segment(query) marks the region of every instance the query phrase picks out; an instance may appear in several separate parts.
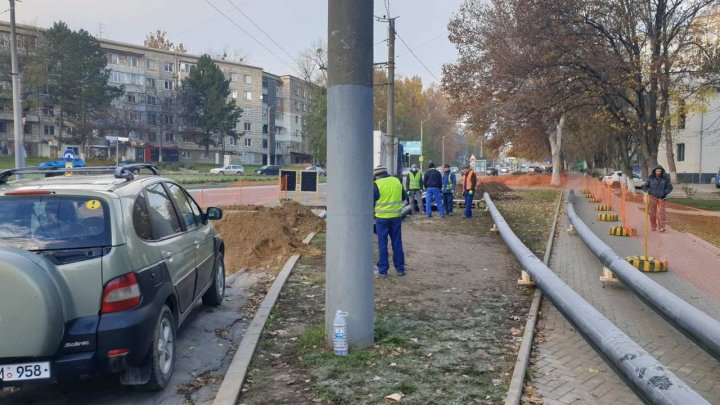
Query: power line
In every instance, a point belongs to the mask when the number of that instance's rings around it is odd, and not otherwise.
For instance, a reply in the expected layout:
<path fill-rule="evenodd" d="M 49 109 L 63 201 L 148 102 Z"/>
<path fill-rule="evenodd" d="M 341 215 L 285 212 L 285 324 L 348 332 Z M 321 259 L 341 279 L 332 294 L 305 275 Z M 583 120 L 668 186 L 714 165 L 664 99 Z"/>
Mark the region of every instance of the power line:
<path fill-rule="evenodd" d="M 431 43 L 441 38 L 446 36 L 448 34 L 443 33 L 415 47 L 415 49 L 418 49 L 430 44 Z M 400 57 L 404 55 L 406 55 L 406 53 L 403 53 L 398 55 L 398 57 Z"/>
<path fill-rule="evenodd" d="M 254 25 L 258 29 L 273 43 L 277 46 L 292 60 L 296 63 L 295 58 L 291 55 L 277 42 L 257 24 L 245 13 L 231 0 L 227 0 L 233 7 Z"/>
<path fill-rule="evenodd" d="M 276 58 L 281 62 L 287 66 L 293 71 L 299 75 L 301 74 L 295 69 L 291 66 L 256 38 L 254 36 L 244 29 L 231 18 L 207 0 L 204 0 L 205 2 L 234 25 L 240 30 L 257 43 L 265 49 Z"/>
<path fill-rule="evenodd" d="M 440 81 L 435 75 L 419 58 L 415 53 L 408 45 L 400 35 L 396 32 L 397 36 L 415 58 L 425 69 L 435 80 L 439 82 Z"/>

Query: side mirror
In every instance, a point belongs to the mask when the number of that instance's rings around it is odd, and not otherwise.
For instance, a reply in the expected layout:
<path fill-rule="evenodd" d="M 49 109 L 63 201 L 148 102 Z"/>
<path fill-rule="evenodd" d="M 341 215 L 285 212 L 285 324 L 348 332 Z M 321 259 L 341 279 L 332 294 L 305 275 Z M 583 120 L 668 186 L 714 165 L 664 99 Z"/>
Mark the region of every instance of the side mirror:
<path fill-rule="evenodd" d="M 208 207 L 206 213 L 206 218 L 209 220 L 218 220 L 222 218 L 222 209 L 217 207 Z"/>

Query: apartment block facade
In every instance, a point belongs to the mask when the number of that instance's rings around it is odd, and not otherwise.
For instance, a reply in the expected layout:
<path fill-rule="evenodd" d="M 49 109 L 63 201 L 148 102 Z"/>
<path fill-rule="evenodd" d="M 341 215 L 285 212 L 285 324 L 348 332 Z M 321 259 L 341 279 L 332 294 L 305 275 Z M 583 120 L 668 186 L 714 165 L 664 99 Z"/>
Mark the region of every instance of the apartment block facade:
<path fill-rule="evenodd" d="M 259 67 L 222 60 L 214 60 L 230 83 L 231 97 L 243 111 L 236 125 L 234 134 L 217 135 L 209 151 L 184 136 L 183 118 L 176 98 L 182 82 L 197 63 L 199 56 L 168 51 L 103 39 L 97 39 L 107 58 L 107 67 L 110 71 L 109 84 L 124 87 L 124 94 L 113 102 L 113 107 L 105 122 L 96 129 L 90 145 L 82 152 L 77 144 L 58 144 L 57 106 L 41 103 L 31 111 L 24 111 L 25 145 L 27 155 L 53 157 L 69 146 L 90 157 L 114 158 L 117 150 L 120 160 L 222 163 L 222 155 L 230 155 L 233 162 L 248 164 L 283 164 L 309 162 L 313 159 L 304 143 L 309 138 L 302 130 L 302 120 L 307 111 L 307 97 L 311 84 L 291 76 L 278 76 L 265 72 Z M 6 107 L 0 113 L 0 154 L 13 153 L 13 113 Z M 42 35 L 42 29 L 26 26 L 18 26 L 18 35 L 31 43 L 33 38 Z M 0 52 L 9 52 L 9 46 L 1 47 L 9 34 L 9 23 L 0 22 Z M 11 91 L 8 74 L 0 78 L 0 91 Z"/>

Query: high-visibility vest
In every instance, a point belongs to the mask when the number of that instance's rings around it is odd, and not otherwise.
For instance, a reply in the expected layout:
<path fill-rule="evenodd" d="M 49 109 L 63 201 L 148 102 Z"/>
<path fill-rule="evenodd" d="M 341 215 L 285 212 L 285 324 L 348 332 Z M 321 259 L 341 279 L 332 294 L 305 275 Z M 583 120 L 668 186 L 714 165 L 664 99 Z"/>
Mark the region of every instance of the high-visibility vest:
<path fill-rule="evenodd" d="M 455 189 L 455 185 L 453 182 L 453 180 L 452 173 L 448 173 L 447 176 L 447 181 L 443 186 L 443 190 L 448 191 L 454 191 Z"/>
<path fill-rule="evenodd" d="M 421 174 L 419 171 L 414 173 L 411 170 L 408 174 L 408 189 L 411 190 L 420 190 L 421 178 Z"/>
<path fill-rule="evenodd" d="M 400 217 L 401 215 L 403 205 L 402 196 L 402 185 L 396 177 L 390 176 L 375 180 L 375 183 L 379 191 L 379 199 L 375 203 L 375 208 L 374 210 L 376 218 L 393 218 Z"/>
<path fill-rule="evenodd" d="M 473 189 L 472 184 L 472 179 L 476 176 L 475 172 L 471 170 L 470 172 L 469 170 L 465 177 L 465 181 L 464 190 L 468 191 Z"/>

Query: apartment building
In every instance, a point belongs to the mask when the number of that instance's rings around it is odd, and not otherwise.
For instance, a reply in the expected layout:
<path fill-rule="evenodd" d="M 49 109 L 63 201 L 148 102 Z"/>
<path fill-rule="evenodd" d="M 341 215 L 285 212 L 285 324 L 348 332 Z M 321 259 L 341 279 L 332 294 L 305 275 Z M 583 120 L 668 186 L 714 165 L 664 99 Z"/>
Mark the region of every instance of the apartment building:
<path fill-rule="evenodd" d="M 114 158 L 117 150 L 120 160 L 197 162 L 222 163 L 222 155 L 230 155 L 234 161 L 246 164 L 285 164 L 311 161 L 307 146 L 301 144 L 308 139 L 302 132 L 302 117 L 307 111 L 309 83 L 291 76 L 278 76 L 265 72 L 259 67 L 223 60 L 214 60 L 230 82 L 231 97 L 243 111 L 236 125 L 234 133 L 216 137 L 208 153 L 205 149 L 183 135 L 182 115 L 177 100 L 178 91 L 182 81 L 197 63 L 199 56 L 168 51 L 103 39 L 97 39 L 107 58 L 107 67 L 110 71 L 109 84 L 125 87 L 124 94 L 113 102 L 113 109 L 104 123 L 95 130 L 93 138 L 85 151 L 80 151 L 78 145 L 58 144 L 56 122 L 57 106 L 42 104 L 33 111 L 26 111 L 24 115 L 26 149 L 29 156 L 55 156 L 68 146 L 91 157 Z M 12 111 L 0 110 L 0 154 L 13 152 Z M 42 35 L 42 29 L 26 26 L 18 26 L 18 35 L 29 40 Z M 9 51 L 9 46 L 2 48 L 3 41 L 9 36 L 9 23 L 0 22 L 0 52 Z M 11 91 L 8 74 L 0 77 L 0 91 Z"/>

